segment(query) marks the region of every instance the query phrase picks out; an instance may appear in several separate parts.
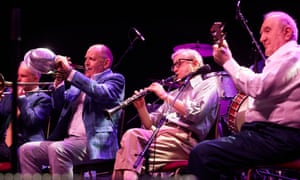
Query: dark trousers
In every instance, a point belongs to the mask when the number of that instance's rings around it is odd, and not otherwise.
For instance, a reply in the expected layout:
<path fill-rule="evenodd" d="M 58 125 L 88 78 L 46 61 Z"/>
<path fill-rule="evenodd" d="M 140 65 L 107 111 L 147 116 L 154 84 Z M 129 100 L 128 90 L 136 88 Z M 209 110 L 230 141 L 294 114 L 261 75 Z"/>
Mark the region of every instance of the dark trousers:
<path fill-rule="evenodd" d="M 5 142 L 1 143 L 0 144 L 0 162 L 11 161 L 11 150 L 5 143 Z"/>
<path fill-rule="evenodd" d="M 218 139 L 203 141 L 198 144 L 190 153 L 188 169 L 189 173 L 193 174 L 199 178 L 197 179 L 204 180 L 208 179 L 213 180 L 218 180 L 225 175 L 226 176 L 231 176 L 240 171 L 259 165 L 267 165 L 291 160 L 296 158 L 300 158 L 300 129 L 290 128 L 272 123 L 260 122 L 253 122 L 251 123 L 244 123 L 240 132 L 226 137 L 222 137 Z"/>

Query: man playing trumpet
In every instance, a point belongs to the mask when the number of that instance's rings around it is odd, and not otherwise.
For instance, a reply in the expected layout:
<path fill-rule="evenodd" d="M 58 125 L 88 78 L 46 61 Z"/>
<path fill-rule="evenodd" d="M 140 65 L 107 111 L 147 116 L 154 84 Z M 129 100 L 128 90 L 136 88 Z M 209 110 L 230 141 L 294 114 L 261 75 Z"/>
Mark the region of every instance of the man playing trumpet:
<path fill-rule="evenodd" d="M 90 159 L 113 159 L 119 147 L 118 140 L 117 124 L 121 117 L 121 112 L 116 114 L 109 120 L 104 114 L 104 109 L 114 107 L 123 101 L 125 93 L 125 79 L 123 75 L 118 73 L 114 73 L 111 69 L 113 62 L 113 56 L 111 51 L 105 44 L 96 44 L 89 47 L 86 52 L 84 64 L 85 68 L 84 74 L 72 68 L 68 57 L 57 55 L 55 61 L 58 67 L 58 71 L 65 74 L 55 79 L 54 84 L 54 90 L 52 95 L 54 110 L 61 110 L 57 125 L 49 137 L 48 141 L 29 143 L 24 144 L 20 149 L 21 171 L 24 178 L 32 179 L 38 173 L 42 173 L 42 165 L 50 165 L 52 175 L 53 179 L 73 179 L 73 164 L 81 162 Z"/>

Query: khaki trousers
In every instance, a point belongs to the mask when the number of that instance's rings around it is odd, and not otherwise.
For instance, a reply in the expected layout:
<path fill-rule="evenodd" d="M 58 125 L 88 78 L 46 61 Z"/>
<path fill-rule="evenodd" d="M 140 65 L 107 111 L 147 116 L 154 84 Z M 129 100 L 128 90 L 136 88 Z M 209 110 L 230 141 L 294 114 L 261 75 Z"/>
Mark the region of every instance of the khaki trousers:
<path fill-rule="evenodd" d="M 167 163 L 178 160 L 187 160 L 189 156 L 191 149 L 198 143 L 190 134 L 186 132 L 181 129 L 174 127 L 169 127 L 165 125 L 160 128 L 149 149 L 149 171 L 155 171 L 167 164 Z M 127 170 L 134 171 L 139 174 L 141 174 L 144 163 L 144 158 L 135 169 L 134 165 L 138 157 L 143 151 L 154 131 L 140 128 L 134 128 L 128 130 L 124 134 L 121 140 L 121 147 L 117 153 L 115 162 L 114 171 L 122 171 Z"/>

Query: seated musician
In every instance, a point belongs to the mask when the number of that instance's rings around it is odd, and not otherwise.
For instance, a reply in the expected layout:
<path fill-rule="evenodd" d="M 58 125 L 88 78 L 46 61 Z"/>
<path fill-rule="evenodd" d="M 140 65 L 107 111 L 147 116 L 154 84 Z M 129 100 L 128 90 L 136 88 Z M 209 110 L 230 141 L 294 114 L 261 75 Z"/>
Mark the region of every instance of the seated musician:
<path fill-rule="evenodd" d="M 19 66 L 18 71 L 17 101 L 17 105 L 16 109 L 12 106 L 13 102 L 13 95 L 11 87 L 5 87 L 2 91 L 2 98 L 0 104 L 0 127 L 1 125 L 0 134 L 0 161 L 10 161 L 12 155 L 16 156 L 17 155 L 15 151 L 18 147 L 27 142 L 40 141 L 45 139 L 45 135 L 44 130 L 47 125 L 50 115 L 52 109 L 51 106 L 51 99 L 49 95 L 45 92 L 40 92 L 40 89 L 38 83 L 40 80 L 41 74 L 37 72 L 32 68 L 24 61 L 22 61 Z M 14 116 L 13 115 L 14 111 L 16 111 L 16 119 L 17 120 L 13 121 Z M 28 51 L 25 56 L 24 59 L 28 58 L 28 53 L 31 51 Z M 15 131 L 11 132 L 13 128 Z M 10 138 L 10 141 L 7 140 Z"/>
<path fill-rule="evenodd" d="M 265 54 L 267 58 L 262 73 L 253 72 L 253 70 L 239 65 L 232 55 L 230 48 L 225 40 L 221 43 L 215 44 L 213 53 L 215 61 L 225 69 L 229 73 L 238 89 L 246 95 L 252 98 L 251 106 L 248 107 L 245 113 L 245 122 L 238 133 L 217 139 L 201 142 L 192 150 L 189 159 L 189 169 L 192 174 L 196 175 L 199 180 L 203 179 L 218 180 L 226 176 L 232 176 L 239 172 L 252 167 L 281 163 L 285 161 L 289 161 L 300 157 L 300 123 L 299 119 L 300 115 L 300 65 L 300 51 L 298 42 L 298 30 L 296 22 L 289 14 L 281 11 L 272 11 L 265 15 L 260 31 L 260 41 L 263 45 L 265 49 Z"/>
<path fill-rule="evenodd" d="M 149 162 L 149 167 L 146 167 L 150 172 L 158 170 L 169 162 L 180 160 L 187 160 L 191 149 L 200 141 L 204 140 L 214 125 L 217 116 L 218 94 L 217 78 L 211 78 L 203 79 L 201 73 L 189 76 L 204 66 L 202 57 L 196 50 L 190 49 L 179 49 L 170 56 L 173 62 L 172 69 L 178 81 L 182 80 L 182 84 L 176 89 L 168 92 L 164 89 L 163 85 L 158 82 L 154 82 L 149 86 L 139 91 L 134 91 L 136 96 L 143 92 L 148 91 L 153 93 L 164 102 L 158 109 L 153 112 L 149 113 L 145 101 L 145 97 L 138 98 L 133 103 L 137 111 L 142 123 L 142 128 L 133 128 L 126 131 L 121 140 L 121 147 L 116 156 L 116 160 L 114 168 L 113 179 L 128 179 L 132 180 L 137 179 L 141 175 L 144 161 Z M 141 156 L 141 154 L 148 143 L 150 143 L 149 153 L 149 158 Z M 138 163 L 140 158 L 142 159 L 141 163 Z M 150 142 L 151 137 L 155 137 Z"/>

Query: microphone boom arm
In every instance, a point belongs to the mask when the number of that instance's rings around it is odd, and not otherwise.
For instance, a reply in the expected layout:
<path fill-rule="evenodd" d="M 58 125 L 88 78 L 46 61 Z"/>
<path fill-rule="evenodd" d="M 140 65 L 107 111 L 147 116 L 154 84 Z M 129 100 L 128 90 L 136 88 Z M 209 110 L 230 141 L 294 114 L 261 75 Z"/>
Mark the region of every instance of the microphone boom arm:
<path fill-rule="evenodd" d="M 247 23 L 247 21 L 243 15 L 240 10 L 240 0 L 239 0 L 237 4 L 237 15 L 239 18 L 237 19 L 240 19 L 242 23 L 245 27 L 249 34 L 252 40 L 252 43 L 255 45 L 256 49 L 260 56 L 262 60 L 265 60 L 266 59 L 258 43 L 254 37 L 253 33 L 250 29 Z"/>

